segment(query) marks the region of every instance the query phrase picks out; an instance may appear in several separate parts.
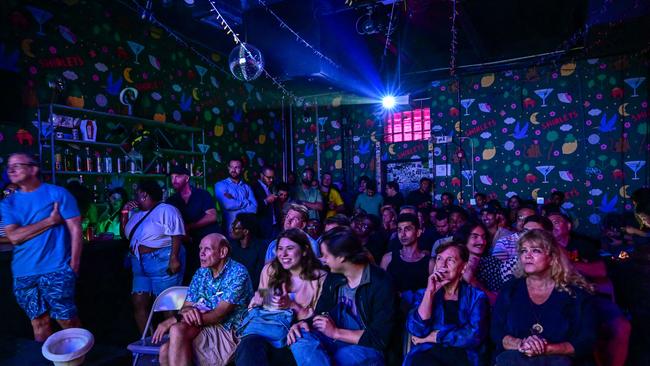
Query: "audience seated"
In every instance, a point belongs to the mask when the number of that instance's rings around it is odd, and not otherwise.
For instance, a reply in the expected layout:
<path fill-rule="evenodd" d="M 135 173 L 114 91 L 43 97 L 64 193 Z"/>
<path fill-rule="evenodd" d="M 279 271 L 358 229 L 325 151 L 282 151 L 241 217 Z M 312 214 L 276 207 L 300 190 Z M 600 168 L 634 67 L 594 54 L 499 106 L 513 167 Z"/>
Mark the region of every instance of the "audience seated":
<path fill-rule="evenodd" d="M 422 232 L 417 217 L 411 214 L 401 214 L 398 218 L 398 238 L 403 248 L 385 254 L 381 261 L 381 268 L 385 270 L 390 275 L 397 290 L 401 294 L 402 302 L 408 310 L 415 304 L 415 300 L 420 300 L 415 294 L 417 291 L 425 288 L 427 284 L 426 280 L 433 269 L 433 263 L 429 252 L 420 250 L 417 245 L 417 241 Z"/>
<path fill-rule="evenodd" d="M 491 336 L 497 347 L 496 365 L 584 365 L 590 360 L 596 336 L 596 326 L 591 294 L 594 288 L 573 267 L 568 257 L 559 245 L 551 233 L 541 230 L 530 230 L 518 240 L 519 256 L 516 277 L 505 285 L 500 292 L 492 315 Z"/>
<path fill-rule="evenodd" d="M 466 246 L 459 243 L 452 242 L 441 245 L 437 250 L 433 272 L 428 279 L 424 297 L 418 308 L 411 311 L 407 321 L 407 329 L 412 335 L 413 346 L 404 361 L 403 366 L 428 365 L 483 365 L 485 354 L 485 340 L 488 334 L 489 321 L 488 316 L 489 306 L 487 298 L 482 291 L 462 281 L 462 274 L 467 264 L 469 253 Z"/>
<path fill-rule="evenodd" d="M 362 244 L 371 254 L 375 264 L 380 262 L 382 257 L 386 250 L 386 245 L 382 237 L 381 233 L 377 231 L 377 224 L 378 218 L 375 216 L 366 214 L 362 212 L 353 217 L 351 227 L 355 235 Z"/>
<path fill-rule="evenodd" d="M 457 243 L 463 244 L 467 247 L 469 254 L 469 258 L 462 278 L 468 283 L 477 288 L 481 289 L 488 297 L 492 305 L 496 299 L 496 294 L 501 285 L 500 268 L 501 261 L 489 255 L 487 251 L 487 230 L 483 224 L 479 223 L 469 223 L 460 228 L 453 237 L 453 241 Z"/>
<path fill-rule="evenodd" d="M 309 219 L 309 215 L 307 207 L 300 204 L 291 203 L 293 204 L 289 204 L 288 210 L 284 218 L 283 225 L 283 230 L 287 230 L 293 228 L 304 230 Z M 275 256 L 277 243 L 277 239 L 273 239 L 266 249 L 265 260 L 268 264 Z M 317 241 L 309 237 L 312 249 L 317 257 L 320 257 L 320 252 Z"/>
<path fill-rule="evenodd" d="M 396 295 L 389 277 L 382 269 L 369 263 L 366 251 L 360 241 L 350 229 L 341 227 L 332 229 L 323 235 L 321 245 L 323 260 L 332 272 L 326 278 L 323 289 L 312 318 L 298 322 L 291 327 L 287 340 L 298 366 L 312 366 L 336 364 L 341 366 L 352 365 L 384 365 L 384 353 L 394 329 Z"/>
<path fill-rule="evenodd" d="M 287 310 L 296 321 L 301 321 L 312 316 L 326 276 L 326 272 L 320 269 L 320 263 L 315 257 L 306 234 L 298 229 L 289 229 L 279 234 L 275 258 L 265 266 L 261 274 L 260 289 L 256 291 L 249 305 L 249 313 L 244 321 L 244 326 L 251 317 L 257 317 L 266 316 L 265 321 L 270 321 L 279 310 Z M 275 345 L 262 335 L 256 334 L 249 334 L 242 337 L 236 353 L 236 365 L 241 366 L 249 365 L 255 366 L 271 365 L 270 359 L 277 359 L 277 355 L 286 344 L 286 338 Z"/>
<path fill-rule="evenodd" d="M 251 279 L 253 289 L 257 290 L 260 279 L 260 274 L 265 263 L 266 242 L 259 236 L 261 235 L 256 214 L 250 213 L 239 213 L 231 226 L 230 232 L 231 258 L 237 262 L 242 264 L 246 268 Z"/>
<path fill-rule="evenodd" d="M 224 366 L 229 362 L 237 347 L 238 342 L 236 331 L 240 324 L 253 293 L 250 279 L 244 266 L 230 258 L 230 244 L 223 235 L 214 233 L 204 237 L 200 244 L 200 258 L 201 266 L 193 276 L 184 304 L 177 316 L 169 318 L 158 325 L 153 337 L 153 343 L 159 343 L 169 331 L 169 342 L 163 344 L 160 350 L 159 359 L 161 365 L 190 365 L 193 361 L 200 365 Z"/>

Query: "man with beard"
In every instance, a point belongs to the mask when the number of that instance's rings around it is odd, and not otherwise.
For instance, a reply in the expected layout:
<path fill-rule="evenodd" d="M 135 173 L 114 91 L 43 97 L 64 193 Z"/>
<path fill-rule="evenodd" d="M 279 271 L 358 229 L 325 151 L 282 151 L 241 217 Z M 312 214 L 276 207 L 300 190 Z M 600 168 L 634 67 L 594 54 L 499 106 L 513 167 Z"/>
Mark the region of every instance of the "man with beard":
<path fill-rule="evenodd" d="M 238 213 L 256 213 L 257 209 L 257 204 L 253 193 L 249 185 L 243 182 L 241 178 L 243 167 L 242 162 L 238 159 L 230 159 L 228 166 L 229 177 L 215 184 L 215 195 L 223 211 L 223 220 L 224 232 L 228 232 Z"/>
<path fill-rule="evenodd" d="M 314 172 L 312 168 L 307 167 L 304 170 L 302 175 L 301 186 L 297 187 L 295 194 L 295 201 L 307 207 L 309 211 L 309 219 L 320 219 L 320 211 L 322 211 L 323 207 L 322 197 L 318 189 L 312 186 L 312 181 L 314 176 Z"/>
<path fill-rule="evenodd" d="M 186 235 L 184 239 L 184 243 L 186 250 L 186 258 L 187 258 L 184 283 L 188 283 L 194 273 L 199 267 L 199 254 L 198 247 L 201 240 L 208 234 L 218 232 L 216 208 L 214 198 L 205 190 L 190 185 L 190 171 L 183 167 L 178 165 L 171 169 L 170 175 L 172 185 L 176 193 L 167 199 L 167 203 L 177 208 L 180 212 L 184 222 Z"/>

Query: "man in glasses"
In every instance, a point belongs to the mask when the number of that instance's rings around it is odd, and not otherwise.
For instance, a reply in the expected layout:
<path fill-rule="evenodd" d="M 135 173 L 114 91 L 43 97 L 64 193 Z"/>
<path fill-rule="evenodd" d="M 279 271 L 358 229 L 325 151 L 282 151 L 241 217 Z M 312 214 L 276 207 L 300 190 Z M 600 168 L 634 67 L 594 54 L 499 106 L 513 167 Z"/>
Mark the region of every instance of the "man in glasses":
<path fill-rule="evenodd" d="M 257 213 L 261 230 L 261 236 L 263 239 L 270 240 L 274 238 L 279 232 L 279 226 L 277 221 L 278 215 L 277 215 L 275 202 L 277 198 L 277 195 L 273 193 L 273 185 L 275 178 L 275 173 L 273 168 L 269 166 L 264 166 L 261 171 L 260 177 L 256 182 L 252 183 L 252 188 L 257 204 Z"/>
<path fill-rule="evenodd" d="M 81 326 L 74 301 L 75 283 L 76 277 L 79 273 L 82 245 L 82 234 L 80 214 L 76 201 L 68 191 L 58 186 L 42 183 L 38 177 L 39 169 L 36 159 L 25 153 L 15 153 L 8 158 L 8 174 L 11 181 L 20 188 L 1 203 L 1 210 L 7 236 L 13 245 L 12 271 L 14 278 L 14 293 L 18 303 L 30 318 L 36 342 L 44 342 L 53 332 L 50 319 L 54 318 L 63 329 Z"/>

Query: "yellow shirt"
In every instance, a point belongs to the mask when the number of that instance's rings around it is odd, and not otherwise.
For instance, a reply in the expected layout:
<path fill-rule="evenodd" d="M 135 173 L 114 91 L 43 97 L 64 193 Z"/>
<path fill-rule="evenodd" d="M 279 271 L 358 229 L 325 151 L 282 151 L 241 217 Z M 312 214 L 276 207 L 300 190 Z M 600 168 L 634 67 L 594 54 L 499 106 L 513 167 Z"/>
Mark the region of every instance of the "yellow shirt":
<path fill-rule="evenodd" d="M 327 210 L 326 215 L 325 217 L 328 218 L 337 214 L 337 212 L 338 211 L 329 209 L 329 204 L 333 202 L 336 206 L 340 206 L 344 204 L 344 203 L 338 190 L 334 189 L 335 188 L 330 188 L 328 196 L 328 199 L 326 203 Z"/>

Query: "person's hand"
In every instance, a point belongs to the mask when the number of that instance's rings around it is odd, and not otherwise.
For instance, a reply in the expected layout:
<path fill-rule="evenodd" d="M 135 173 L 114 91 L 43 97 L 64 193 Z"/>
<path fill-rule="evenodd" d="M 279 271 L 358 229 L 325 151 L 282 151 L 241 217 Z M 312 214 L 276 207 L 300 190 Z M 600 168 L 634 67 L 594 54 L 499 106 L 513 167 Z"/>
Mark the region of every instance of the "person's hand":
<path fill-rule="evenodd" d="M 414 336 L 411 336 L 411 340 L 414 345 L 417 345 L 425 343 L 436 343 L 437 333 L 438 335 L 438 330 L 435 330 L 425 337 L 422 338 Z"/>
<path fill-rule="evenodd" d="M 630 226 L 626 226 L 621 228 L 622 232 L 629 235 L 642 235 L 643 232 L 640 230 L 634 227 Z"/>
<path fill-rule="evenodd" d="M 124 210 L 130 211 L 138 207 L 138 202 L 136 201 L 130 201 L 126 203 L 125 203 L 123 207 L 123 211 Z"/>
<path fill-rule="evenodd" d="M 332 319 L 327 315 L 318 315 L 313 318 L 312 325 L 316 329 L 326 336 L 330 338 L 334 338 L 335 333 L 337 329 Z"/>
<path fill-rule="evenodd" d="M 274 308 L 281 309 L 285 309 L 289 308 L 291 304 L 291 300 L 288 294 L 287 287 L 286 289 L 286 284 L 282 283 L 282 290 L 280 294 L 278 295 L 273 295 L 271 298 L 271 304 Z"/>
<path fill-rule="evenodd" d="M 234 199 L 234 196 L 228 192 L 225 192 L 224 194 L 224 198 L 225 197 L 229 199 Z"/>
<path fill-rule="evenodd" d="M 64 221 L 59 211 L 59 204 L 58 202 L 54 202 L 52 211 L 51 212 L 49 216 L 49 220 L 51 221 L 52 225 L 55 225 L 63 223 Z"/>
<path fill-rule="evenodd" d="M 200 310 L 196 308 L 192 307 L 182 312 L 181 314 L 183 317 L 183 321 L 191 325 L 196 326 L 198 327 L 203 325 L 201 316 L 202 314 Z"/>
<path fill-rule="evenodd" d="M 535 356 L 541 355 L 545 354 L 546 350 L 547 341 L 544 339 L 535 335 L 528 337 L 523 340 L 521 345 L 519 351 L 525 354 L 530 357 Z"/>
<path fill-rule="evenodd" d="M 176 318 L 172 317 L 165 320 L 158 325 L 152 337 L 152 344 L 156 344 L 161 342 L 164 335 L 168 332 L 172 325 L 176 323 Z"/>
<path fill-rule="evenodd" d="M 259 291 L 255 291 L 255 292 L 248 306 L 248 308 L 249 310 L 255 307 L 258 307 L 263 305 L 263 297 L 260 293 Z"/>
<path fill-rule="evenodd" d="M 175 274 L 179 272 L 181 268 L 181 264 L 179 259 L 177 255 L 172 255 L 169 260 L 168 269 L 168 273 L 171 275 Z"/>
<path fill-rule="evenodd" d="M 265 199 L 266 202 L 270 204 L 274 202 L 276 199 L 277 198 L 275 194 L 269 194 Z"/>
<path fill-rule="evenodd" d="M 287 337 L 287 345 L 291 345 L 296 342 L 300 338 L 302 338 L 302 331 L 310 331 L 309 325 L 305 321 L 301 321 L 297 323 L 293 325 L 292 325 L 288 332 Z"/>
<path fill-rule="evenodd" d="M 78 262 L 76 262 L 71 259 L 69 263 L 70 267 L 77 276 L 79 275 L 80 265 L 80 263 Z"/>

